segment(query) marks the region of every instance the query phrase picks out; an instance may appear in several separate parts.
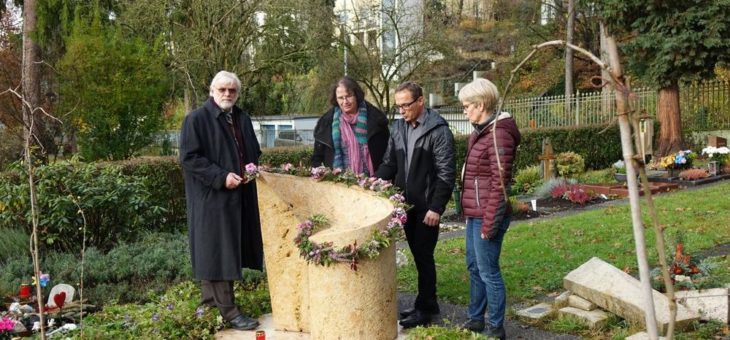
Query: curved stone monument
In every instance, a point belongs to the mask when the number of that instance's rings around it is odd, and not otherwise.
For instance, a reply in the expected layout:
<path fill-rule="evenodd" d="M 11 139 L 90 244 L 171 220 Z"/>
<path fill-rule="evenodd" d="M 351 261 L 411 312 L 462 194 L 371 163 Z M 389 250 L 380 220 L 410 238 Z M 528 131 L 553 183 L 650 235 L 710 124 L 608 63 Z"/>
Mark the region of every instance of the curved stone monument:
<path fill-rule="evenodd" d="M 310 264 L 300 257 L 298 248 L 294 242 L 298 224 L 314 214 L 324 215 L 329 220 L 329 227 L 312 235 L 309 240 L 317 243 L 332 242 L 335 250 L 355 242 L 360 245 L 369 240 L 373 231 L 378 228 L 385 228 L 394 208 L 390 201 L 375 194 L 355 186 L 349 188 L 341 184 L 316 181 L 310 178 L 262 172 L 257 182 L 266 268 L 271 298 L 273 319 L 276 329 L 290 331 L 310 333 L 313 339 L 395 339 L 397 335 L 397 319 L 395 244 L 383 250 L 376 259 L 361 259 L 355 272 L 348 263 L 334 263 L 329 266 Z"/>

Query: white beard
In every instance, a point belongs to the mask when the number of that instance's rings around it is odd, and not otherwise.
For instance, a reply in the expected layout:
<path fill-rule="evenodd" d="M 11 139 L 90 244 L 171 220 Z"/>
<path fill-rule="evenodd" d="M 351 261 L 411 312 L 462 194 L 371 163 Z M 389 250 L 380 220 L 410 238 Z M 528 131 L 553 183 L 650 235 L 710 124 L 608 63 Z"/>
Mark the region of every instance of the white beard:
<path fill-rule="evenodd" d="M 229 110 L 234 106 L 234 102 L 232 101 L 225 100 L 221 100 L 220 103 L 217 103 L 220 108 L 224 111 L 228 111 Z"/>

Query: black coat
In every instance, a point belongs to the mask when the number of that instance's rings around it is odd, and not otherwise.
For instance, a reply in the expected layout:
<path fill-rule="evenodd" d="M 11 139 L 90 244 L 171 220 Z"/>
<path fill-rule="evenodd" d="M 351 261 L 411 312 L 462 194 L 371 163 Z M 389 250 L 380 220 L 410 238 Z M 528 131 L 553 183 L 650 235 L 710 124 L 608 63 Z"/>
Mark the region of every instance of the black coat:
<path fill-rule="evenodd" d="M 181 131 L 180 152 L 180 159 L 184 174 L 187 204 L 187 215 L 191 256 L 194 278 L 200 280 L 240 280 L 242 267 L 262 270 L 263 255 L 256 185 L 254 181 L 244 184 L 233 190 L 225 188 L 225 180 L 229 171 L 241 175 L 242 171 L 233 134 L 220 109 L 210 97 L 203 106 L 191 112 L 185 117 Z M 239 108 L 234 106 L 233 112 L 239 119 L 244 147 L 244 164 L 253 163 L 257 164 L 261 151 L 253 129 L 250 117 Z"/>
<path fill-rule="evenodd" d="M 407 203 L 413 205 L 414 211 L 421 212 L 429 210 L 442 214 L 452 194 L 455 184 L 455 158 L 454 139 L 447 123 L 437 112 L 427 109 L 424 113 L 426 117 L 420 129 L 425 129 L 420 137 L 416 140 L 407 179 L 404 171 L 407 158 L 406 143 L 406 122 L 402 119 L 395 120 L 391 126 L 391 133 L 386 152 L 382 164 L 376 172 L 376 177 L 388 180 L 394 180 L 394 184 L 403 190 Z"/>
<path fill-rule="evenodd" d="M 367 143 L 374 169 L 377 170 L 382 161 L 387 145 L 389 134 L 387 117 L 378 109 L 369 103 L 365 101 L 367 108 Z M 323 165 L 331 168 L 334 160 L 334 143 L 332 137 L 332 125 L 334 114 L 334 106 L 320 117 L 315 127 L 314 134 L 315 141 L 313 154 L 311 158 L 311 167 L 317 167 Z"/>

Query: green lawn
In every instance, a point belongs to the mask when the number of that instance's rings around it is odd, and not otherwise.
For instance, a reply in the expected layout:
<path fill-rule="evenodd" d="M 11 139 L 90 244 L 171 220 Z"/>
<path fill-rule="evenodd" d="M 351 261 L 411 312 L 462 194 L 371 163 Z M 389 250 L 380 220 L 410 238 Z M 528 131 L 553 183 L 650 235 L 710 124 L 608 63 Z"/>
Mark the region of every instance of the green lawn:
<path fill-rule="evenodd" d="M 527 301 L 551 292 L 562 290 L 562 278 L 569 272 L 594 256 L 598 257 L 638 277 L 629 205 L 627 203 L 580 213 L 575 215 L 539 221 L 514 223 L 505 237 L 501 260 L 502 269 L 507 287 L 509 304 Z M 695 190 L 684 190 L 654 197 L 661 224 L 666 228 L 668 244 L 672 245 L 679 232 L 684 241 L 686 252 L 690 254 L 721 244 L 730 242 L 730 181 Z M 464 241 L 462 237 L 439 242 L 436 251 L 439 297 L 458 304 L 467 304 L 469 284 L 464 261 Z M 417 289 L 415 268 L 412 263 L 398 271 L 399 289 L 413 292 Z M 646 238 L 651 268 L 658 264 L 654 241 L 654 233 L 649 220 L 645 218 Z M 723 277 L 728 277 L 727 273 L 717 273 Z M 644 216 L 648 216 L 647 210 L 642 209 Z"/>

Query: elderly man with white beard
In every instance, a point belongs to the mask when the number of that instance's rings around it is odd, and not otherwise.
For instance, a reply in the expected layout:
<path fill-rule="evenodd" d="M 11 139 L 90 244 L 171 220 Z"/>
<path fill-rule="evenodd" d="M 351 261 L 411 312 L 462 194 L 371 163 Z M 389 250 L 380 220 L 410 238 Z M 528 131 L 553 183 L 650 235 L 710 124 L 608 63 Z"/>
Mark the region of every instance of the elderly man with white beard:
<path fill-rule="evenodd" d="M 199 108 L 191 112 L 185 117 L 181 131 L 180 160 L 184 173 L 191 258 L 194 278 L 201 281 L 202 295 L 201 305 L 216 307 L 232 328 L 244 330 L 256 329 L 258 321 L 242 314 L 235 303 L 233 281 L 242 280 L 242 267 L 261 270 L 263 266 L 263 254 L 256 185 L 254 181 L 247 182 L 244 175 L 246 165 L 250 163 L 257 164 L 261 151 L 249 116 L 235 105 L 241 89 L 241 82 L 235 74 L 221 70 L 213 79 L 210 85 L 210 98 Z"/>

